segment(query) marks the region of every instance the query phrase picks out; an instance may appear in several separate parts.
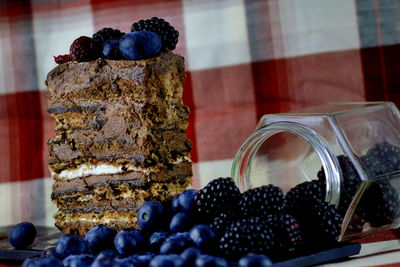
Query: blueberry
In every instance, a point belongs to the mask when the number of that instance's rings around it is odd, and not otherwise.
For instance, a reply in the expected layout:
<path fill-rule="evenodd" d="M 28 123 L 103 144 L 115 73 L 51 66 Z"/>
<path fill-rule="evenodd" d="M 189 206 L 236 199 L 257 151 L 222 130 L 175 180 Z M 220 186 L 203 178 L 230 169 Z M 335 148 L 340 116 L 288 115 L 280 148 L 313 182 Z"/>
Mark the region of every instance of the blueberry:
<path fill-rule="evenodd" d="M 184 212 L 179 212 L 173 216 L 170 222 L 170 229 L 171 233 L 183 232 L 189 230 L 192 226 L 193 225 L 191 217 L 186 213 Z"/>
<path fill-rule="evenodd" d="M 177 212 L 181 211 L 180 208 L 179 202 L 179 198 L 180 194 L 178 195 L 176 195 L 173 199 L 171 203 L 171 209 L 172 213 L 176 214 Z"/>
<path fill-rule="evenodd" d="M 138 251 L 144 251 L 146 248 L 146 241 L 147 243 L 146 236 L 139 230 L 135 229 L 130 231 L 135 237 L 137 243 L 138 249 Z"/>
<path fill-rule="evenodd" d="M 29 258 L 25 259 L 22 265 L 22 267 L 45 267 L 49 266 L 54 267 L 62 267 L 64 266 L 62 262 L 57 258 L 52 255 L 42 255 L 44 256 Z"/>
<path fill-rule="evenodd" d="M 122 56 L 119 47 L 119 40 L 109 40 L 104 43 L 103 50 L 102 52 L 105 58 L 110 59 L 117 60 L 122 58 Z"/>
<path fill-rule="evenodd" d="M 186 248 L 190 246 L 191 244 L 188 239 L 183 236 L 174 236 L 167 238 L 161 246 L 160 249 L 160 254 L 169 254 L 180 253 Z"/>
<path fill-rule="evenodd" d="M 138 242 L 134 233 L 130 231 L 124 230 L 120 230 L 115 237 L 114 242 L 115 249 L 117 250 L 120 255 L 126 256 L 132 254 L 133 254 L 139 251 L 139 247 Z"/>
<path fill-rule="evenodd" d="M 148 266 L 150 262 L 156 255 L 153 253 L 147 253 L 145 254 L 138 254 L 131 256 L 131 258 L 133 262 L 135 267 L 148 267 Z"/>
<path fill-rule="evenodd" d="M 104 225 L 97 225 L 88 231 L 85 236 L 85 239 L 89 244 L 93 252 L 97 253 L 103 250 L 110 249 L 114 248 L 113 247 L 113 241 L 115 236 L 117 232 L 115 230 L 108 227 Z"/>
<path fill-rule="evenodd" d="M 113 266 L 120 267 L 137 267 L 137 266 L 133 260 L 129 257 L 127 258 L 116 258 L 115 257 L 114 262 L 115 265 Z"/>
<path fill-rule="evenodd" d="M 91 266 L 94 260 L 94 258 L 92 255 L 86 254 L 82 254 L 78 255 L 71 255 L 65 258 L 62 262 L 63 263 L 65 267 L 80 267 Z"/>
<path fill-rule="evenodd" d="M 36 236 L 36 229 L 34 225 L 32 223 L 28 222 L 23 222 L 14 226 L 11 230 L 9 234 L 9 241 L 11 245 L 17 248 L 21 248 L 26 247 L 32 244 Z"/>
<path fill-rule="evenodd" d="M 52 248 L 49 248 L 43 251 L 41 255 L 43 256 L 47 255 L 51 255 L 57 258 L 59 258 L 59 256 L 56 251 L 56 248 L 54 247 L 50 247 Z"/>
<path fill-rule="evenodd" d="M 272 262 L 266 255 L 258 254 L 247 254 L 239 259 L 238 263 L 238 267 L 261 267 L 272 266 Z"/>
<path fill-rule="evenodd" d="M 70 255 L 81 254 L 85 254 L 89 252 L 89 246 L 87 242 L 80 237 L 75 235 L 65 235 L 60 237 L 56 246 L 56 253 L 60 256 L 61 260 Z"/>
<path fill-rule="evenodd" d="M 97 256 L 97 258 L 102 257 L 115 257 L 113 258 L 119 257 L 119 255 L 117 251 L 113 249 L 108 249 L 110 250 L 104 250 L 100 252 Z"/>
<path fill-rule="evenodd" d="M 115 259 L 117 258 L 110 256 L 101 256 L 100 258 L 98 255 L 92 264 L 91 267 L 117 267 L 119 266 Z"/>
<path fill-rule="evenodd" d="M 162 221 L 164 210 L 164 208 L 160 203 L 152 201 L 148 201 L 143 204 L 139 209 L 137 218 L 139 227 L 144 231 L 149 232 L 153 232 L 159 228 Z"/>
<path fill-rule="evenodd" d="M 188 189 L 181 193 L 178 198 L 179 206 L 180 211 L 190 212 L 193 210 L 194 204 L 195 203 L 194 198 L 197 192 L 197 190 L 192 189 Z"/>
<path fill-rule="evenodd" d="M 198 256 L 195 261 L 195 267 L 227 267 L 229 266 L 227 261 L 223 258 L 215 256 L 212 256 L 204 254 L 199 256 Z"/>
<path fill-rule="evenodd" d="M 170 235 L 166 232 L 154 232 L 149 238 L 148 242 L 148 246 L 151 251 L 156 251 L 158 252 L 161 245 L 169 236 Z"/>
<path fill-rule="evenodd" d="M 186 249 L 179 255 L 184 259 L 185 265 L 190 266 L 192 266 L 194 263 L 197 257 L 202 254 L 202 251 L 197 247 L 190 247 Z"/>
<path fill-rule="evenodd" d="M 182 258 L 179 255 L 175 254 L 171 254 L 167 255 L 159 255 L 153 258 L 150 263 L 149 266 L 150 267 L 179 267 L 184 266 L 184 262 Z"/>
<path fill-rule="evenodd" d="M 190 237 L 197 246 L 203 250 L 208 251 L 212 250 L 215 247 L 216 243 L 216 235 L 212 228 L 210 226 L 203 224 L 198 224 L 193 227 L 190 231 Z"/>
<path fill-rule="evenodd" d="M 126 34 L 120 39 L 119 44 L 121 54 L 127 59 L 136 60 L 153 57 L 159 54 L 162 45 L 160 37 L 156 33 L 148 31 L 139 31 L 135 32 L 131 32 Z"/>

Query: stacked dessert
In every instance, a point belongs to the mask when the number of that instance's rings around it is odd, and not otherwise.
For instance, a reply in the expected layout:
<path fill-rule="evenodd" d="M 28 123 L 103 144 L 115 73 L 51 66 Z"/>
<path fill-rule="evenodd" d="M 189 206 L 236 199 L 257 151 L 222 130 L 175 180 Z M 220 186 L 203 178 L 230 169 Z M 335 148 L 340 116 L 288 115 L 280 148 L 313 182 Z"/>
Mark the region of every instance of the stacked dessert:
<path fill-rule="evenodd" d="M 185 78 L 183 57 L 171 52 L 162 33 L 150 33 L 143 28 L 149 26 L 151 20 L 141 21 L 142 29 L 125 35 L 116 30 L 105 28 L 92 37 L 80 37 L 71 46 L 71 54 L 55 58 L 59 65 L 49 73 L 46 82 L 48 89 L 48 111 L 55 120 L 56 137 L 48 141 L 49 157 L 49 167 L 54 180 L 52 198 L 58 208 L 55 218 L 57 227 L 65 233 L 73 233 L 83 235 L 95 225 L 104 224 L 118 230 L 137 227 L 137 208 L 147 200 L 163 202 L 170 200 L 190 185 L 192 174 L 190 155 L 191 145 L 185 134 L 188 123 L 189 109 L 182 102 L 183 84 Z M 130 44 L 140 48 L 138 53 L 132 54 Z M 165 23 L 162 19 L 153 18 L 152 20 Z M 122 38 L 116 40 L 115 35 Z"/>

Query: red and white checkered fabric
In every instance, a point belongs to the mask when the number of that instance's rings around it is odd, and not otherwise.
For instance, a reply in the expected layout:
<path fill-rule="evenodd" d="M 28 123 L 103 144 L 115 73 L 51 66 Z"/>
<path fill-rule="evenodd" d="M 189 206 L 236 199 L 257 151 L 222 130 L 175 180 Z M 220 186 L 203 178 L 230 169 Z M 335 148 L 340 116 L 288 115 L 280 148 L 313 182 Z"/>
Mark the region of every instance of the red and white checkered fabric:
<path fill-rule="evenodd" d="M 90 36 L 102 27 L 112 27 L 127 32 L 134 21 L 155 16 L 166 18 L 181 34 L 176 51 L 185 57 L 188 76 L 184 88 L 184 101 L 191 109 L 188 137 L 193 141 L 194 187 L 200 187 L 213 178 L 230 175 L 231 162 L 239 146 L 252 131 L 262 114 L 280 112 L 335 101 L 366 101 L 387 100 L 400 105 L 400 2 L 389 0 L 204 0 L 151 0 L 120 0 L 116 1 L 96 0 L 0 0 L 0 226 L 26 220 L 39 224 L 53 225 L 52 215 L 56 207 L 50 202 L 51 181 L 47 165 L 47 151 L 46 142 L 53 134 L 53 122 L 46 111 L 46 88 L 44 82 L 47 74 L 55 65 L 53 56 L 68 53 L 71 42 L 81 35 Z"/>

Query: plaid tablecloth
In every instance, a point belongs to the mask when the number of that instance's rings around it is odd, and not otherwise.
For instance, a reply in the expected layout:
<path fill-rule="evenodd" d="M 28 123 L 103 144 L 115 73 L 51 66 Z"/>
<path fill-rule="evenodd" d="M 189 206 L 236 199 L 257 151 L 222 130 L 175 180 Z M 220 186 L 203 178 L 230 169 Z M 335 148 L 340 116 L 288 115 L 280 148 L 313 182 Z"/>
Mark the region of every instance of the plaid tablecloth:
<path fill-rule="evenodd" d="M 26 220 L 39 224 L 53 224 L 52 216 L 56 207 L 50 202 L 51 181 L 48 170 L 46 141 L 53 135 L 53 122 L 46 111 L 46 90 L 44 82 L 46 75 L 55 65 L 53 56 L 68 53 L 71 42 L 81 35 L 90 36 L 102 27 L 112 27 L 127 32 L 134 21 L 155 16 L 166 18 L 181 34 L 176 52 L 184 55 L 188 75 L 185 85 L 184 101 L 191 109 L 188 137 L 193 141 L 194 187 L 198 188 L 213 178 L 230 175 L 231 162 L 239 146 L 252 131 L 262 114 L 286 111 L 334 101 L 363 101 L 388 100 L 400 105 L 400 2 L 391 0 L 209 0 L 196 1 L 138 0 L 107 1 L 103 0 L 0 0 L 0 226 Z"/>

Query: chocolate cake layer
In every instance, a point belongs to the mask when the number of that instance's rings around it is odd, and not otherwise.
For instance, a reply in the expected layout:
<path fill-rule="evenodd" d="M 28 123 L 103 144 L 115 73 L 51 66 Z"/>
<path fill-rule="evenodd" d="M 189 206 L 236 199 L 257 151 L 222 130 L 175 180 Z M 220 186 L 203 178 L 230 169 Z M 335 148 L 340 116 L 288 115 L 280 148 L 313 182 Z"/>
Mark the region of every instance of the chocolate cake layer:
<path fill-rule="evenodd" d="M 184 60 L 182 56 L 170 52 L 166 52 L 157 57 L 143 60 L 109 60 L 99 59 L 88 62 L 71 62 L 59 65 L 49 72 L 47 77 L 46 84 L 49 92 L 48 101 L 48 108 L 61 107 L 81 107 L 111 102 L 115 99 L 123 99 L 127 104 L 140 103 L 158 104 L 162 102 L 174 104 L 182 104 L 182 97 L 183 91 L 182 84 L 185 78 L 184 67 Z"/>
<path fill-rule="evenodd" d="M 65 234 L 74 234 L 84 236 L 88 230 L 99 224 L 106 225 L 118 231 L 125 229 L 131 229 L 138 228 L 137 221 L 137 210 L 121 211 L 110 210 L 106 210 L 100 213 L 93 212 L 85 213 L 75 212 L 77 213 L 67 213 L 59 209 L 54 215 L 55 221 L 55 225 Z"/>
<path fill-rule="evenodd" d="M 49 165 L 51 170 L 58 173 L 64 169 L 71 168 L 82 163 L 96 160 L 109 161 L 122 160 L 124 159 L 135 165 L 144 167 L 154 165 L 158 163 L 169 164 L 175 162 L 177 157 L 183 155 L 187 155 L 191 149 L 192 144 L 183 131 L 168 130 L 155 133 L 144 131 L 136 134 L 128 133 L 123 129 L 117 128 L 113 132 L 114 136 L 110 137 L 102 132 L 98 132 L 91 130 L 82 130 L 68 131 L 63 135 L 50 140 L 48 144 L 49 158 Z"/>
<path fill-rule="evenodd" d="M 67 212 L 87 212 L 96 211 L 100 212 L 106 209 L 122 210 L 127 209 L 137 209 L 146 201 L 151 201 L 165 202 L 170 200 L 176 195 L 187 189 L 191 181 L 191 176 L 186 176 L 166 182 L 155 182 L 151 181 L 140 186 L 135 186 L 127 181 L 119 183 L 110 183 L 91 186 L 84 191 L 72 191 L 62 194 L 56 192 L 52 194 L 52 200 L 56 203 L 58 208 Z"/>
<path fill-rule="evenodd" d="M 132 106 L 127 106 L 122 103 L 106 103 L 100 106 L 94 106 L 75 108 L 56 107 L 47 109 L 56 120 L 55 131 L 61 133 L 67 130 L 85 130 L 89 129 L 96 130 L 109 129 L 111 124 L 114 127 L 117 122 L 119 127 L 133 131 L 142 127 L 148 129 L 176 129 L 185 130 L 188 125 L 188 121 L 189 108 L 183 105 L 169 105 L 165 104 L 153 105 L 136 104 Z M 120 119 L 115 122 L 116 118 Z"/>

